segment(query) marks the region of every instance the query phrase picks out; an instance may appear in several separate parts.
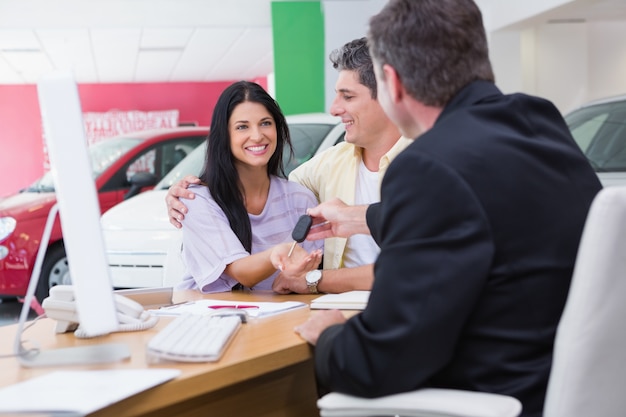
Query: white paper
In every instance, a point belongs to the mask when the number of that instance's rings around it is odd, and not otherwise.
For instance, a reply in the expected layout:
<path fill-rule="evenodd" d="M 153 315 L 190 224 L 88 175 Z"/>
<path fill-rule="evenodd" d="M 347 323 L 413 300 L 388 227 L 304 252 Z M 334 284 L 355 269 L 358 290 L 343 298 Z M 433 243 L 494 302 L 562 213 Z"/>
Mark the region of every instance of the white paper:
<path fill-rule="evenodd" d="M 370 295 L 370 291 L 359 291 L 358 290 L 335 294 L 326 294 L 317 298 L 312 300 L 311 305 L 311 309 L 336 309 L 359 310 L 365 309 Z"/>
<path fill-rule="evenodd" d="M 174 369 L 134 369 L 130 370 L 61 371 L 55 371 L 48 374 L 0 389 L 0 412 L 74 412 L 82 415 L 91 413 L 107 406 L 165 382 L 180 375 L 181 371 Z"/>
<path fill-rule="evenodd" d="M 292 301 L 278 302 L 257 302 L 235 301 L 230 301 L 210 299 L 204 299 L 193 301 L 176 305 L 164 307 L 156 310 L 149 310 L 149 313 L 160 316 L 176 316 L 184 314 L 210 314 L 214 312 L 219 312 L 219 309 L 211 308 L 213 306 L 227 306 L 242 309 L 251 317 L 264 317 L 307 306 L 306 303 Z"/>

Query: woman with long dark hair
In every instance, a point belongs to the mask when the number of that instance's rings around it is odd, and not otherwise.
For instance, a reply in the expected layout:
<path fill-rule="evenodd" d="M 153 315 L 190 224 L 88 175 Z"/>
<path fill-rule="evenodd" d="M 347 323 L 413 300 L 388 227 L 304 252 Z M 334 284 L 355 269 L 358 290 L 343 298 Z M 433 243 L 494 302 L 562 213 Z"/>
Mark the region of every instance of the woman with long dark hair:
<path fill-rule="evenodd" d="M 241 80 L 227 87 L 218 99 L 213 113 L 204 168 L 200 178 L 203 184 L 191 186 L 197 198 L 186 202 L 189 210 L 183 222 L 183 257 L 187 270 L 181 288 L 197 288 L 204 293 L 226 291 L 240 285 L 255 289 L 271 289 L 272 282 L 279 272 L 271 260 L 272 250 L 291 245 L 291 233 L 298 219 L 309 208 L 318 205 L 315 196 L 303 186 L 286 180 L 283 170 L 283 148 L 291 149 L 289 130 L 284 116 L 275 100 L 258 84 Z M 305 242 L 301 246 L 297 246 L 286 262 L 280 261 L 284 273 L 300 273 L 318 268 L 321 258 L 321 242 Z"/>

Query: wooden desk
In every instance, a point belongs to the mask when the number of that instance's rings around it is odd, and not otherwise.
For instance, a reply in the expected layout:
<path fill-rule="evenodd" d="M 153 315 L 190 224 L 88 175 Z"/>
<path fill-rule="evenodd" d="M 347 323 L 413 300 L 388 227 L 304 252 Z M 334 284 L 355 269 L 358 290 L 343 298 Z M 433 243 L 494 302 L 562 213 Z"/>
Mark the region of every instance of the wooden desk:
<path fill-rule="evenodd" d="M 94 339 L 76 339 L 73 334 L 54 334 L 54 320 L 42 319 L 23 334 L 23 339 L 37 341 L 43 349 L 47 349 L 105 343 L 121 342 L 129 345 L 132 355 L 128 361 L 103 365 L 75 366 L 71 369 L 126 369 L 152 367 L 181 369 L 182 373 L 178 378 L 100 410 L 91 416 L 178 416 L 291 416 L 296 417 L 319 416 L 311 347 L 292 331 L 295 326 L 305 321 L 311 313 L 307 307 L 264 318 L 252 319 L 244 325 L 219 362 L 198 364 L 164 362 L 148 365 L 144 349 L 149 340 L 172 319 L 164 316 L 153 329 L 140 332 L 117 333 Z M 282 296 L 269 293 L 224 293 L 204 296 L 194 291 L 186 291 L 174 294 L 174 302 L 204 298 L 250 301 L 296 301 L 309 302 L 315 295 L 294 295 Z M 57 368 L 22 368 L 15 357 L 0 359 L 0 388 L 51 372 Z M 0 327 L 0 354 L 11 353 L 17 325 Z"/>

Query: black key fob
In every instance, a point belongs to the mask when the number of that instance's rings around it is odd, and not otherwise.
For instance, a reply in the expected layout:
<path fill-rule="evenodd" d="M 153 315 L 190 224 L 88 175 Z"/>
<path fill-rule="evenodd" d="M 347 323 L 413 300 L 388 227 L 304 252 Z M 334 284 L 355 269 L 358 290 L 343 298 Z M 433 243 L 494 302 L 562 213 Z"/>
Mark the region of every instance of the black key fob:
<path fill-rule="evenodd" d="M 302 215 L 299 219 L 292 232 L 292 237 L 295 241 L 300 243 L 304 241 L 311 227 L 312 223 L 312 218 L 307 215 Z"/>

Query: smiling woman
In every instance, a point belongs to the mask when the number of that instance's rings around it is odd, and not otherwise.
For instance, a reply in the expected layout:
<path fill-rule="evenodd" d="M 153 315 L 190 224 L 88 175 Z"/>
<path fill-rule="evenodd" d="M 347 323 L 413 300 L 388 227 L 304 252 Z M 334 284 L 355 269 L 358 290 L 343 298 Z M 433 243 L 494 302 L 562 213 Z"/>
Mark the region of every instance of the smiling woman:
<path fill-rule="evenodd" d="M 303 186 L 286 181 L 283 166 L 283 148 L 291 149 L 289 129 L 285 118 L 275 100 L 258 84 L 242 81 L 231 85 L 221 95 L 214 109 L 207 148 L 204 170 L 200 177 L 202 185 L 193 186 L 196 198 L 190 202 L 183 232 L 183 258 L 188 270 L 180 287 L 198 289 L 203 292 L 229 291 L 233 288 L 243 286 L 255 289 L 270 289 L 274 278 L 278 275 L 277 264 L 272 257 L 273 252 L 290 245 L 291 231 L 300 215 L 304 214 L 307 208 L 317 205 L 315 196 Z M 282 260 L 285 266 L 281 272 L 285 274 L 316 269 L 321 261 L 321 242 L 308 242 L 296 250 L 288 261 Z"/>

